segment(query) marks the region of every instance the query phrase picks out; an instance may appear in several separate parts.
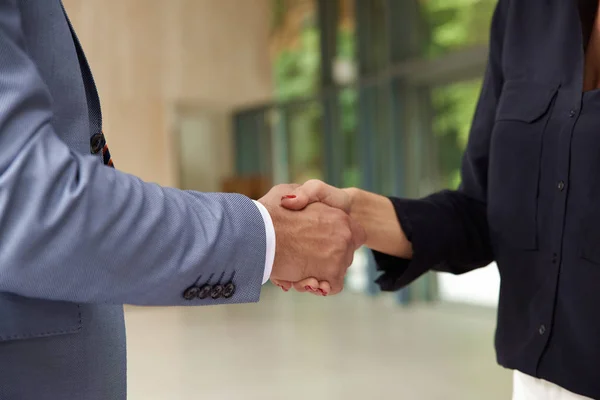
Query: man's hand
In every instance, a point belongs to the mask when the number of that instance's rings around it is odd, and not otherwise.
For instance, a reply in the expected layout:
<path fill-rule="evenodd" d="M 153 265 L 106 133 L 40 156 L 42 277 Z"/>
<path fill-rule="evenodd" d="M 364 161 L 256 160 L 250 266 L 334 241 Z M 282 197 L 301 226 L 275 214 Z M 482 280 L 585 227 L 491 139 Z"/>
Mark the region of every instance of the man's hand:
<path fill-rule="evenodd" d="M 352 220 L 358 222 L 366 231 L 365 246 L 396 257 L 407 258 L 412 258 L 412 245 L 407 239 L 400 225 L 391 201 L 386 197 L 353 188 L 347 189 L 339 189 L 318 180 L 310 180 L 303 185 L 296 187 L 282 199 L 281 206 L 293 210 L 301 210 L 313 203 L 319 202 L 339 209 L 349 214 Z M 312 277 L 295 283 L 279 282 L 280 286 L 287 288 L 292 286 L 297 290 L 302 292 L 307 291 L 316 294 L 321 294 L 328 289 L 328 282 Z"/>
<path fill-rule="evenodd" d="M 295 185 L 294 190 L 281 198 L 281 205 L 287 209 L 299 211 L 314 203 L 322 203 L 334 208 L 341 210 L 350 215 L 352 203 L 352 199 L 350 193 L 351 189 L 340 189 L 327 184 L 319 180 L 312 180 L 306 182 L 302 185 Z M 273 281 L 285 291 L 292 287 L 299 292 L 307 292 L 319 295 L 327 295 L 331 289 L 329 281 L 320 280 L 313 276 L 297 282 L 292 282 L 281 280 L 275 280 Z"/>
<path fill-rule="evenodd" d="M 354 188 L 340 189 L 317 180 L 311 180 L 296 188 L 282 199 L 281 205 L 288 209 L 301 210 L 308 205 L 318 202 L 343 210 L 350 215 L 351 219 L 360 224 L 365 229 L 365 246 L 377 251 L 394 256 L 407 259 L 412 258 L 412 245 L 408 240 L 400 224 L 393 205 L 389 198 L 373 193 Z"/>
<path fill-rule="evenodd" d="M 328 282 L 328 291 L 324 294 L 336 294 L 342 290 L 344 277 L 347 269 L 352 263 L 354 251 L 365 242 L 365 233 L 361 226 L 350 218 L 346 212 L 320 203 L 305 206 L 301 212 L 288 210 L 281 206 L 282 198 L 292 192 L 298 186 L 290 185 L 278 185 L 258 201 L 270 212 L 275 230 L 276 240 L 276 252 L 271 279 L 277 282 L 299 282 L 309 277 Z"/>

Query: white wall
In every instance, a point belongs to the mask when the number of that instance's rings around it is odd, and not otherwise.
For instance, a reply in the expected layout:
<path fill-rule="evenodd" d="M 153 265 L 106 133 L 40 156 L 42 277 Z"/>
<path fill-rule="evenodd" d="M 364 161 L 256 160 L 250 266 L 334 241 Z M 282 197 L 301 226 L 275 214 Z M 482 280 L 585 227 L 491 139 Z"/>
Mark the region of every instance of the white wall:
<path fill-rule="evenodd" d="M 178 180 L 177 149 L 172 136 L 177 130 L 170 111 L 176 103 L 201 103 L 216 111 L 227 113 L 238 107 L 264 101 L 271 98 L 273 92 L 269 50 L 269 0 L 64 0 L 65 7 L 79 36 L 94 74 L 102 102 L 105 130 L 116 166 L 120 169 L 164 185 L 175 185 Z M 230 131 L 215 133 L 215 140 L 229 142 Z M 221 163 L 213 166 L 213 171 L 223 168 L 230 170 L 232 166 Z"/>

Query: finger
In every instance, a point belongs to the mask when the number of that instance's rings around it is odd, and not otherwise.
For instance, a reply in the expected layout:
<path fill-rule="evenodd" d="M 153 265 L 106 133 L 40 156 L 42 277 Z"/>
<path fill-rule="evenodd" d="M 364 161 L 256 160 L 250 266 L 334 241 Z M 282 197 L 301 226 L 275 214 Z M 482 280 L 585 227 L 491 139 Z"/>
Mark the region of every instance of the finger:
<path fill-rule="evenodd" d="M 321 181 L 317 180 L 310 180 L 296 189 L 291 193 L 282 197 L 282 206 L 288 209 L 295 210 L 301 210 L 312 203 L 321 202 L 332 207 L 337 208 L 349 213 L 349 201 L 348 194 L 342 190 L 332 186 L 328 185 Z"/>
<path fill-rule="evenodd" d="M 367 240 L 367 234 L 365 230 L 360 223 L 350 217 L 350 227 L 352 234 L 352 242 L 353 240 L 355 250 L 359 248 L 365 244 Z"/>
<path fill-rule="evenodd" d="M 331 287 L 328 281 L 321 281 L 320 280 L 319 285 L 317 290 L 320 295 L 324 296 L 328 296 L 331 292 Z"/>
<path fill-rule="evenodd" d="M 283 280 L 275 279 L 272 278 L 271 280 L 275 285 L 279 287 L 285 292 L 289 291 L 291 289 L 292 285 L 292 283 L 288 281 Z"/>
<path fill-rule="evenodd" d="M 315 294 L 318 293 L 319 282 L 316 278 L 312 277 L 311 278 L 307 278 L 297 282 L 293 283 L 293 286 L 296 291 L 303 293 L 303 292 L 307 292 Z"/>
<path fill-rule="evenodd" d="M 310 204 L 319 201 L 318 196 L 316 192 L 318 189 L 316 188 L 317 184 L 311 184 L 305 187 L 310 181 L 308 182 L 298 188 L 297 188 L 290 193 L 282 197 L 281 201 L 281 205 L 285 208 L 292 210 L 301 210 Z"/>

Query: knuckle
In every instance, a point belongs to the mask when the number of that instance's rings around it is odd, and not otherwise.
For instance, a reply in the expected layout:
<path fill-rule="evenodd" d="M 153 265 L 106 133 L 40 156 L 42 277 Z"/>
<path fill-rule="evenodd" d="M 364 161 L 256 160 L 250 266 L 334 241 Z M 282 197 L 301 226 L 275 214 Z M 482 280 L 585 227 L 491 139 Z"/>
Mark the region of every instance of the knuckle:
<path fill-rule="evenodd" d="M 304 185 L 309 186 L 320 186 L 322 183 L 323 182 L 317 179 L 309 179 L 311 180 L 306 181 Z"/>
<path fill-rule="evenodd" d="M 345 249 L 346 243 L 344 238 L 337 236 L 333 238 L 331 247 L 330 251 L 332 259 L 336 260 L 336 264 L 339 264 L 339 262 L 343 257 Z"/>
<path fill-rule="evenodd" d="M 310 192 L 316 195 L 320 194 L 321 193 L 323 188 L 324 188 L 324 184 L 322 181 L 315 179 L 311 179 L 306 182 L 303 186 L 303 187 L 307 188 Z"/>
<path fill-rule="evenodd" d="M 335 243 L 334 245 L 337 251 L 339 251 L 341 256 L 345 255 L 348 250 L 348 247 L 353 244 L 353 235 L 350 229 L 339 229 L 335 235 Z"/>
<path fill-rule="evenodd" d="M 344 242 L 344 244 L 347 244 L 352 241 L 352 233 L 349 229 L 345 229 L 341 231 L 340 236 Z"/>

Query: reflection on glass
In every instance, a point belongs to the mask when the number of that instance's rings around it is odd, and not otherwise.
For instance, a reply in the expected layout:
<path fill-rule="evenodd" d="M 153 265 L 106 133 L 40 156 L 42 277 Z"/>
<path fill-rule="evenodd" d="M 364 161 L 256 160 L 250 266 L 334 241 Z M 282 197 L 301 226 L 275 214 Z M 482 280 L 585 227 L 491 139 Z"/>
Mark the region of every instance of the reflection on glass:
<path fill-rule="evenodd" d="M 430 42 L 426 51 L 426 55 L 435 56 L 453 50 L 479 44 L 484 44 L 488 42 L 491 19 L 497 0 L 419 0 L 421 8 L 429 29 Z"/>
<path fill-rule="evenodd" d="M 365 48 L 363 72 L 372 73 L 380 72 L 387 67 L 389 42 L 388 27 L 387 9 L 385 0 L 370 0 L 365 2 L 366 14 L 364 18 L 368 20 L 365 24 L 366 30 L 365 34 L 369 44 Z"/>
<path fill-rule="evenodd" d="M 355 25 L 354 0 L 338 0 L 338 15 L 335 53 L 332 60 L 332 77 L 335 84 L 342 86 L 351 84 L 356 81 L 357 76 Z"/>
<path fill-rule="evenodd" d="M 371 114 L 374 119 L 370 134 L 374 142 L 373 162 L 374 166 L 374 189 L 378 192 L 384 194 L 391 194 L 393 191 L 394 182 L 391 153 L 393 142 L 391 127 L 391 101 L 389 87 L 389 83 L 387 82 L 372 88 L 373 94 Z"/>
<path fill-rule="evenodd" d="M 338 97 L 340 110 L 340 128 L 343 146 L 338 150 L 343 152 L 342 186 L 347 187 L 359 187 L 361 182 L 360 168 L 359 164 L 357 143 L 358 129 L 358 110 L 357 106 L 358 100 L 358 93 L 356 89 L 351 88 L 341 90 Z"/>
<path fill-rule="evenodd" d="M 437 142 L 438 158 L 443 187 L 457 188 L 460 182 L 460 166 L 462 155 L 466 146 L 474 112 L 479 95 L 481 84 L 481 79 L 476 79 L 433 88 L 431 94 L 434 113 L 433 128 L 434 135 Z"/>
<path fill-rule="evenodd" d="M 292 182 L 297 183 L 303 183 L 307 180 L 312 179 L 323 179 L 323 167 L 322 110 L 319 104 L 315 102 L 289 110 L 287 117 L 288 123 L 289 147 L 289 172 Z"/>

